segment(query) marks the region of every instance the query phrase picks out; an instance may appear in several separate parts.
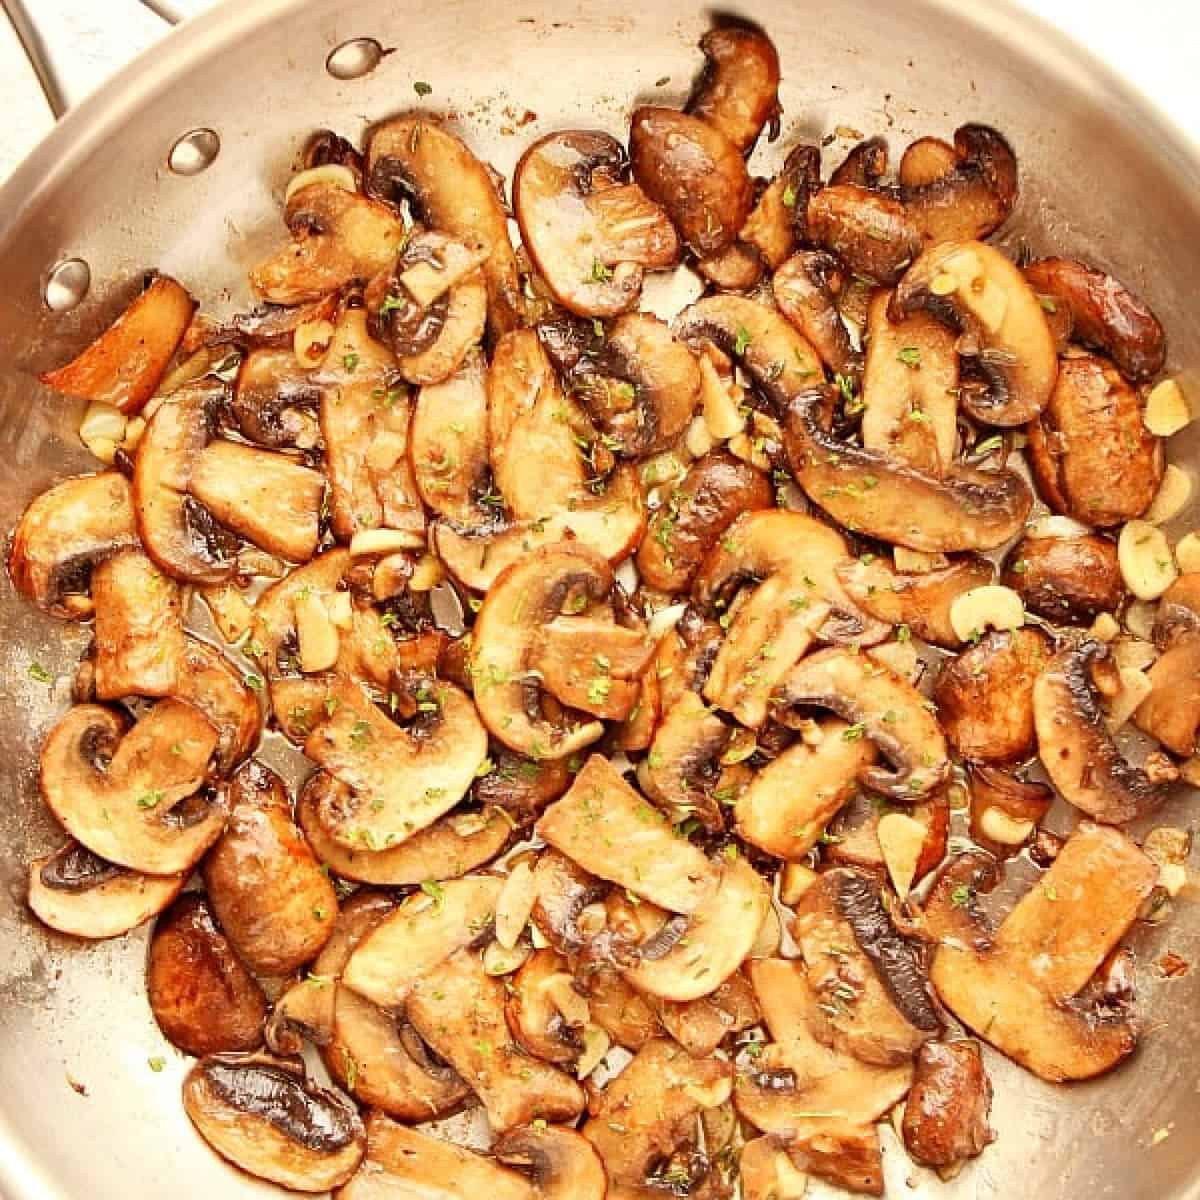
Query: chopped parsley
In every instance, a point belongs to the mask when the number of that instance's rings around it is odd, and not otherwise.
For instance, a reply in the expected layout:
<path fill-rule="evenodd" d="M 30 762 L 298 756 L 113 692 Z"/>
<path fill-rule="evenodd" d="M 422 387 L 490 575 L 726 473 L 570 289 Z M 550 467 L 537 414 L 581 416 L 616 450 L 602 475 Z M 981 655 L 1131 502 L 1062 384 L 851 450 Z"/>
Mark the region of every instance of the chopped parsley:
<path fill-rule="evenodd" d="M 432 86 L 427 82 L 419 80 L 414 82 L 413 87 L 415 92 L 418 96 L 423 97 L 430 95 L 433 90 Z"/>
<path fill-rule="evenodd" d="M 744 355 L 752 340 L 752 336 L 749 330 L 744 326 L 739 326 L 736 332 L 734 346 L 734 353 L 739 356 Z"/>
<path fill-rule="evenodd" d="M 38 662 L 34 662 L 28 667 L 27 674 L 34 681 L 45 684 L 52 684 L 54 681 L 54 676 Z"/>
<path fill-rule="evenodd" d="M 919 348 L 914 346 L 909 346 L 901 348 L 897 355 L 897 359 L 903 364 L 911 369 L 918 369 L 921 364 L 921 352 Z"/>

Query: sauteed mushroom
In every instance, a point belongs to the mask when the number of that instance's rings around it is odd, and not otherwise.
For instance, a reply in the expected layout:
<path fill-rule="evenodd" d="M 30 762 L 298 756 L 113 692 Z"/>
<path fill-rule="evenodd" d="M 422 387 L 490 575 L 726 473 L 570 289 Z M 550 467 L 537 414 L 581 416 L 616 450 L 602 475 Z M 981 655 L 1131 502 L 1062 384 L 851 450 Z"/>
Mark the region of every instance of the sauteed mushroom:
<path fill-rule="evenodd" d="M 1026 609 L 1058 624 L 1088 624 L 1102 612 L 1114 612 L 1120 605 L 1125 593 L 1115 543 L 1095 534 L 1082 534 L 1074 537 L 1025 537 L 1013 547 L 1006 557 L 1002 583 L 1020 594 Z"/>
<path fill-rule="evenodd" d="M 967 1159 L 978 1156 L 996 1137 L 988 1122 L 992 1091 L 978 1042 L 965 1039 L 946 1043 L 928 1043 L 922 1046 L 917 1056 L 913 1086 L 905 1105 L 902 1128 L 905 1146 L 916 1162 L 941 1169 L 954 1168 Z"/>
<path fill-rule="evenodd" d="M 772 42 L 761 30 L 752 27 L 730 25 L 709 30 L 698 43 L 707 61 L 687 105 L 687 112 L 715 127 L 744 155 L 752 149 L 764 125 L 777 119 L 779 111 L 778 88 L 780 73 L 778 54 Z"/>
<path fill-rule="evenodd" d="M 543 1127 L 532 1125 L 506 1133 L 492 1148 L 499 1161 L 519 1170 L 530 1178 L 538 1195 L 546 1200 L 603 1200 L 608 1193 L 606 1172 L 597 1151 L 585 1137 L 568 1127 Z"/>
<path fill-rule="evenodd" d="M 290 345 L 285 349 L 254 349 L 241 360 L 230 401 L 230 411 L 242 435 L 255 444 L 273 449 L 289 447 L 309 448 L 316 445 L 319 435 L 313 413 L 319 403 L 320 393 L 308 370 L 299 364 Z"/>
<path fill-rule="evenodd" d="M 1195 752 L 1200 724 L 1200 635 L 1200 576 L 1185 573 L 1165 592 L 1160 602 L 1153 636 L 1162 652 L 1147 672 L 1152 689 L 1133 715 L 1136 725 L 1176 755 L 1189 756 Z"/>
<path fill-rule="evenodd" d="M 835 294 L 840 291 L 844 282 L 840 262 L 834 255 L 824 251 L 799 251 L 777 268 L 772 280 L 772 292 L 780 310 L 816 350 L 828 370 L 848 378 L 857 378 L 862 370 L 861 356 L 852 345 L 847 328 L 836 306 Z"/>
<path fill-rule="evenodd" d="M 838 256 L 854 274 L 884 285 L 895 284 L 920 252 L 921 244 L 918 230 L 900 201 L 881 193 L 849 182 L 823 188 L 809 199 L 806 222 L 809 238 L 822 248 Z"/>

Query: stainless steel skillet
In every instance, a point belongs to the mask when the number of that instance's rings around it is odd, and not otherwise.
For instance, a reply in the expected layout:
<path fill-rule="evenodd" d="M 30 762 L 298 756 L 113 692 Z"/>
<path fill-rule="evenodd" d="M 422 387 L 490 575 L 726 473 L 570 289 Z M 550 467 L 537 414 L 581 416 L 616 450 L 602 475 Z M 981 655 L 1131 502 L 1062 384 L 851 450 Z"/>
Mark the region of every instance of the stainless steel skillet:
<path fill-rule="evenodd" d="M 58 475 L 90 465 L 73 434 L 80 414 L 35 383 L 35 371 L 63 360 L 110 319 L 143 268 L 158 266 L 184 279 L 211 310 L 244 303 L 244 268 L 278 237 L 278 205 L 294 153 L 312 127 L 328 125 L 353 138 L 370 119 L 416 104 L 451 115 L 481 155 L 507 174 L 524 144 L 551 128 L 589 123 L 623 135 L 636 97 L 682 101 L 697 63 L 694 43 L 713 14 L 677 0 L 631 7 L 616 0 L 442 0 L 245 0 L 220 7 L 169 37 L 61 123 L 0 193 L 0 447 L 0 528 L 8 529 L 25 503 Z M 1008 237 L 1090 258 L 1126 279 L 1146 296 L 1168 329 L 1175 370 L 1200 362 L 1200 335 L 1190 305 L 1200 273 L 1200 154 L 1128 88 L 1035 20 L 993 0 L 963 6 L 937 0 L 757 0 L 736 7 L 768 28 L 783 57 L 784 137 L 820 136 L 837 126 L 891 134 L 897 143 L 977 118 L 1003 128 L 1021 157 L 1024 196 Z M 8 1200 L 277 1195 L 224 1167 L 192 1133 L 178 1102 L 184 1062 L 161 1042 L 143 998 L 143 938 L 81 948 L 33 927 L 21 904 L 25 862 L 56 840 L 35 796 L 36 747 L 67 699 L 67 677 L 82 648 L 82 633 L 38 616 L 0 579 L 0 872 L 0 1191 Z M 1144 1010 L 1152 1027 L 1135 1059 L 1110 1078 L 1070 1089 L 1048 1088 L 996 1059 L 998 1144 L 951 1185 L 915 1173 L 892 1142 L 885 1152 L 891 1196 L 1172 1199 L 1200 1195 L 1194 1128 L 1200 1115 L 1200 1058 L 1193 1017 L 1200 999 L 1198 972 L 1164 984 L 1152 968 L 1167 947 L 1189 961 L 1200 955 L 1200 916 L 1185 901 L 1168 927 L 1139 935 Z M 71 312 L 52 312 L 42 298 L 52 266 L 77 256 L 90 267 L 91 291 Z M 356 37 L 396 49 L 365 76 L 339 80 L 326 68 L 331 50 Z M 215 132 L 220 150 L 206 171 L 181 176 L 166 165 L 177 139 L 195 129 Z M 1172 443 L 1176 460 L 1200 465 L 1195 429 Z M 34 660 L 61 677 L 54 690 L 28 676 Z M 767 174 L 774 151 L 761 149 L 755 163 Z M 1188 823 L 1188 806 L 1156 818 Z M 419 101 L 414 81 L 429 81 L 433 94 Z"/>

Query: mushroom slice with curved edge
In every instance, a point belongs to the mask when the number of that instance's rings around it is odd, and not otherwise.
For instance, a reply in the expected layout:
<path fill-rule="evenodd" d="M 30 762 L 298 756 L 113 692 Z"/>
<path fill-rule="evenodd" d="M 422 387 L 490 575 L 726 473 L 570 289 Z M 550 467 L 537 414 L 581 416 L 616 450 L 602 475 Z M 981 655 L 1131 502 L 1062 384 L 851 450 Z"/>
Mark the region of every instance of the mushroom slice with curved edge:
<path fill-rule="evenodd" d="M 608 888 L 608 884 L 589 874 L 572 860 L 551 847 L 540 852 L 534 871 L 535 899 L 531 919 L 538 932 L 547 943 L 562 955 L 576 954 L 584 947 L 585 935 L 579 924 L 580 915 L 587 906 L 603 898 Z"/>
<path fill-rule="evenodd" d="M 329 938 L 337 913 L 337 895 L 291 816 L 290 798 L 281 777 L 255 759 L 238 769 L 227 789 L 228 825 L 204 860 L 203 875 L 213 909 L 237 954 L 256 972 L 270 976 L 284 976 L 312 960 Z"/>
<path fill-rule="evenodd" d="M 116 864 L 159 876 L 188 871 L 219 836 L 226 818 L 220 805 L 206 802 L 202 808 L 181 804 L 204 784 L 217 742 L 216 730 L 196 708 L 172 698 L 160 701 L 131 728 L 123 715 L 99 705 L 79 705 L 71 709 L 49 734 L 42 748 L 40 778 L 42 797 L 68 833 L 94 853 Z"/>
<path fill-rule="evenodd" d="M 759 29 L 747 26 L 728 25 L 709 30 L 698 43 L 705 57 L 705 65 L 686 107 L 686 111 L 716 128 L 744 155 L 751 150 L 767 122 L 777 119 L 780 109 L 778 95 L 780 68 L 777 50 L 769 38 Z"/>
<path fill-rule="evenodd" d="M 1021 272 L 997 249 L 977 241 L 951 241 L 926 250 L 904 275 L 891 299 L 889 313 L 895 321 L 925 310 L 958 331 L 958 354 L 971 359 L 988 386 L 984 392 L 964 388 L 961 404 L 974 419 L 993 425 L 1012 427 L 1033 419 L 1047 406 L 1059 371 L 1056 347 L 1039 300 Z"/>
<path fill-rule="evenodd" d="M 962 644 L 950 621 L 950 609 L 956 599 L 967 592 L 990 583 L 993 577 L 993 566 L 984 559 L 971 554 L 930 572 L 901 573 L 884 557 L 849 559 L 837 567 L 837 574 L 850 598 L 865 612 L 877 619 L 904 626 L 921 639 L 946 648 L 957 648 Z"/>
<path fill-rule="evenodd" d="M 217 584 L 231 577 L 236 569 L 236 538 L 216 522 L 212 514 L 187 491 L 197 462 L 210 438 L 210 423 L 217 408 L 225 403 L 225 386 L 218 380 L 203 378 L 176 391 L 170 401 L 157 407 L 138 443 L 133 476 L 133 500 L 140 537 L 147 553 L 164 572 L 188 583 Z"/>
<path fill-rule="evenodd" d="M 355 1107 L 337 1093 L 318 1087 L 305 1079 L 302 1066 L 261 1056 L 215 1055 L 200 1059 L 190 1070 L 183 1084 L 184 1109 L 199 1133 L 217 1153 L 247 1173 L 300 1192 L 319 1193 L 344 1183 L 353 1175 L 365 1153 L 365 1132 Z"/>
<path fill-rule="evenodd" d="M 493 1130 L 501 1134 L 538 1118 L 549 1122 L 574 1120 L 585 1108 L 585 1095 L 578 1082 L 563 1072 L 522 1052 L 509 1031 L 504 1015 L 505 989 L 503 982 L 486 974 L 478 953 L 466 949 L 443 962 L 416 983 L 408 998 L 406 1012 L 413 1025 L 435 1052 L 448 1062 L 478 1095 Z"/>
<path fill-rule="evenodd" d="M 1053 802 L 1053 792 L 1043 784 L 1022 779 L 991 766 L 970 767 L 968 775 L 970 798 L 970 835 L 985 849 L 1001 860 L 1018 853 L 1034 834 Z"/>
<path fill-rule="evenodd" d="M 875 136 L 859 142 L 853 146 L 841 163 L 830 175 L 829 183 L 833 186 L 852 184 L 862 188 L 879 189 L 881 182 L 887 174 L 889 165 L 889 150 L 886 138 Z"/>
<path fill-rule="evenodd" d="M 127 416 L 135 416 L 153 395 L 192 318 L 196 304 L 185 288 L 169 276 L 156 274 L 150 277 L 146 287 L 102 334 L 69 363 L 39 376 L 40 382 L 66 395 L 111 405 Z"/>
<path fill-rule="evenodd" d="M 973 762 L 1002 763 L 1023 759 L 1033 752 L 1035 740 L 1034 685 L 1052 654 L 1048 639 L 1039 629 L 1026 628 L 993 632 L 942 665 L 931 693 L 943 731 L 956 753 Z"/>
<path fill-rule="evenodd" d="M 958 436 L 957 424 L 959 365 L 954 332 L 929 313 L 917 312 L 894 323 L 887 314 L 892 293 L 881 289 L 872 296 L 868 305 L 865 373 L 861 389 L 863 447 L 898 459 L 927 474 L 940 478 L 954 462 Z"/>
<path fill-rule="evenodd" d="M 822 428 L 817 415 L 820 396 L 798 399 L 785 410 L 784 445 L 794 475 L 808 497 L 848 529 L 915 550 L 933 553 L 995 549 L 1019 533 L 1032 507 L 1033 496 L 1026 481 L 1013 471 L 985 471 L 965 466 L 950 467 L 941 479 L 898 463 L 890 457 L 835 438 Z"/>
<path fill-rule="evenodd" d="M 1139 396 L 1111 364 L 1098 357 L 1080 353 L 1060 362 L 1058 380 L 1045 412 L 1028 426 L 1030 464 L 1040 492 L 1054 510 L 1091 526 L 1112 527 L 1146 512 L 1157 493 L 1164 474 L 1163 443 L 1145 428 Z"/>
<path fill-rule="evenodd" d="M 454 685 L 440 681 L 417 685 L 418 713 L 407 729 L 396 726 L 358 686 L 342 682 L 332 694 L 337 702 L 333 712 L 313 730 L 303 745 L 307 756 L 350 788 L 349 796 L 327 796 L 320 814 L 332 838 L 349 849 L 394 846 L 430 825 L 459 802 L 468 790 L 487 753 L 487 738 L 470 698 Z"/>
<path fill-rule="evenodd" d="M 1084 821 L 1067 841 L 1050 868 L 1025 895 L 993 935 L 985 926 L 974 897 L 994 879 L 994 860 L 977 852 L 954 858 L 940 874 L 924 907 L 923 929 L 937 944 L 930 967 L 930 977 L 942 1002 L 976 1034 L 1038 1076 L 1052 1082 L 1090 1078 L 1109 1070 L 1134 1050 L 1137 1029 L 1128 995 L 1089 997 L 1084 990 L 1136 919 L 1138 909 L 1155 886 L 1159 870 L 1124 834 Z"/>
<path fill-rule="evenodd" d="M 979 1155 L 996 1138 L 988 1123 L 992 1095 L 992 1088 L 978 1043 L 968 1039 L 923 1045 L 917 1056 L 913 1087 L 906 1102 L 902 1123 L 902 1135 L 906 1149 L 915 1162 L 945 1171 Z"/>
<path fill-rule="evenodd" d="M 62 616 L 91 615 L 91 606 L 84 603 L 95 566 L 118 551 L 135 546 L 138 540 L 131 488 L 124 476 L 114 470 L 66 479 L 43 492 L 26 507 L 14 530 L 8 564 L 13 583 L 20 594 L 40 609 Z"/>
<path fill-rule="evenodd" d="M 786 725 L 798 720 L 793 710 L 800 705 L 817 705 L 830 708 L 854 724 L 840 734 L 844 738 L 866 736 L 896 768 L 895 772 L 869 765 L 860 775 L 865 786 L 899 800 L 920 798 L 936 790 L 948 777 L 950 766 L 945 738 L 926 704 L 925 698 L 911 685 L 885 667 L 849 650 L 833 647 L 805 658 L 782 680 L 773 700 L 773 716 Z"/>
<path fill-rule="evenodd" d="M 586 1137 L 571 1128 L 533 1125 L 513 1130 L 502 1137 L 491 1148 L 498 1160 L 527 1174 L 533 1183 L 538 1196 L 546 1200 L 604 1200 L 608 1189 L 606 1172 L 597 1151 Z"/>
<path fill-rule="evenodd" d="M 1125 588 L 1114 542 L 1095 534 L 1084 533 L 1071 537 L 1024 537 L 1007 553 L 1001 583 L 1019 593 L 1027 610 L 1060 624 L 1088 624 L 1101 613 L 1115 613 L 1124 598 Z"/>
<path fill-rule="evenodd" d="M 921 1045 L 938 1035 L 942 1026 L 914 947 L 898 933 L 882 901 L 879 883 L 866 873 L 842 868 L 824 872 L 799 900 L 790 931 L 800 950 L 817 1003 L 807 1022 L 817 1040 L 871 1064 L 887 1067 L 908 1063 Z"/>
<path fill-rule="evenodd" d="M 397 909 L 376 926 L 353 951 L 343 971 L 343 984 L 384 1009 L 398 1010 L 420 980 L 459 950 L 472 944 L 491 924 L 503 881 L 497 876 L 477 875 L 439 883 L 428 881 L 425 889 L 406 898 Z"/>
<path fill-rule="evenodd" d="M 797 236 L 805 226 L 808 199 L 820 186 L 820 147 L 800 143 L 790 151 L 779 174 L 768 184 L 740 230 L 737 241 L 723 253 L 752 251 L 770 270 L 778 270 L 795 248 Z"/>
<path fill-rule="evenodd" d="M 941 148 L 950 149 L 945 143 L 933 143 L 940 149 L 925 151 L 922 165 L 929 168 L 931 176 L 919 183 L 911 182 L 918 168 L 910 145 L 901 164 L 901 201 L 925 243 L 983 239 L 1002 226 L 1015 206 L 1019 194 L 1017 159 L 1002 134 L 983 124 L 964 124 L 954 132 L 953 157 L 947 161 Z"/>
<path fill-rule="evenodd" d="M 93 650 L 95 696 L 102 701 L 137 695 L 160 698 L 177 692 L 186 646 L 179 586 L 160 572 L 152 561 L 138 550 L 130 549 L 119 552 L 98 565 L 92 573 L 92 592 L 96 610 Z"/>
<path fill-rule="evenodd" d="M 1143 770 L 1130 764 L 1120 753 L 1105 722 L 1100 697 L 1092 677 L 1093 664 L 1105 662 L 1108 652 L 1102 644 L 1088 641 L 1077 647 L 1067 646 L 1053 656 L 1034 684 L 1033 705 L 1039 756 L 1054 786 L 1066 800 L 1096 821 L 1119 825 L 1149 812 L 1166 798 L 1164 786 L 1152 783 Z"/>
<path fill-rule="evenodd" d="M 186 882 L 183 874 L 160 876 L 131 871 L 106 862 L 76 842 L 71 841 L 55 852 L 35 860 L 29 865 L 28 902 L 35 915 L 46 925 L 60 932 L 83 938 L 96 940 L 120 936 L 156 915 L 174 900 Z"/>
<path fill-rule="evenodd" d="M 1163 651 L 1147 672 L 1152 690 L 1134 713 L 1134 724 L 1174 753 L 1187 758 L 1195 752 L 1200 728 L 1200 587 L 1200 574 L 1185 574 L 1164 593 L 1159 604 L 1153 632 L 1155 642 Z"/>
<path fill-rule="evenodd" d="M 184 1052 L 200 1057 L 212 1053 L 254 1050 L 261 1044 L 268 1002 L 260 986 L 239 959 L 213 916 L 208 902 L 198 893 L 190 892 L 180 897 L 157 921 L 147 957 L 146 986 L 151 1010 L 165 1038 Z"/>
<path fill-rule="evenodd" d="M 686 590 L 703 559 L 741 512 L 770 508 L 772 500 L 771 486 L 763 473 L 725 452 L 719 450 L 710 452 L 692 464 L 682 481 L 670 491 L 664 504 L 654 513 L 637 553 L 637 566 L 642 581 L 659 590 L 674 593 Z"/>
<path fill-rule="evenodd" d="M 836 257 L 824 251 L 799 251 L 777 269 L 772 280 L 772 291 L 779 309 L 817 351 L 825 365 L 830 371 L 850 379 L 857 378 L 862 372 L 862 358 L 851 342 L 848 330 L 837 309 L 835 297 L 843 282 L 841 265 Z"/>
<path fill-rule="evenodd" d="M 398 371 L 401 377 L 415 385 L 429 385 L 439 383 L 451 377 L 463 364 L 482 338 L 486 324 L 487 302 L 486 284 L 481 269 L 468 275 L 451 289 L 445 303 L 445 311 L 435 336 L 428 346 L 409 354 L 397 354 Z"/>
<path fill-rule="evenodd" d="M 666 214 L 636 184 L 620 182 L 625 160 L 624 149 L 608 134 L 590 131 L 562 131 L 545 136 L 525 150 L 513 177 L 513 206 L 526 249 L 554 297 L 567 309 L 585 317 L 609 317 L 636 307 L 640 293 L 644 268 L 666 268 L 679 260 L 679 240 Z"/>
<path fill-rule="evenodd" d="M 630 787 L 607 759 L 593 754 L 581 769 L 567 794 L 548 808 L 536 826 L 537 835 L 594 876 L 608 880 L 665 909 L 684 914 L 695 912 L 716 889 L 721 873 L 697 847 L 676 835 L 668 821 Z"/>
<path fill-rule="evenodd" d="M 563 705 L 608 720 L 625 720 L 639 697 L 639 679 L 656 648 L 643 629 L 626 628 L 611 621 L 579 616 L 556 616 L 541 626 L 539 637 L 530 661 L 531 667 L 541 678 L 541 686 Z"/>
<path fill-rule="evenodd" d="M 393 201 L 408 198 L 419 216 L 432 227 L 463 241 L 484 246 L 489 254 L 482 268 L 488 292 L 488 327 L 495 338 L 517 327 L 524 309 L 515 255 L 509 240 L 506 213 L 488 170 L 458 137 L 437 123 L 416 114 L 396 117 L 372 128 L 368 136 L 364 169 L 367 191 Z"/>
<path fill-rule="evenodd" d="M 631 117 L 630 154 L 633 176 L 649 199 L 663 207 L 686 245 L 702 258 L 731 245 L 750 212 L 754 201 L 753 187 L 743 159 L 737 148 L 719 128 L 697 117 L 668 108 L 648 106 L 636 109 Z"/>
<path fill-rule="evenodd" d="M 662 1028 L 654 1007 L 627 982 L 615 967 L 602 964 L 590 970 L 583 981 L 586 987 L 589 1009 L 593 1022 L 609 1035 L 612 1043 L 635 1053 L 654 1037 L 661 1036 Z"/>
<path fill-rule="evenodd" d="M 1030 263 L 1025 269 L 1025 277 L 1036 293 L 1068 309 L 1074 334 L 1079 341 L 1103 350 L 1126 378 L 1136 382 L 1150 379 L 1161 371 L 1165 360 L 1166 340 L 1161 324 L 1141 299 L 1113 276 L 1073 259 L 1050 257 Z"/>
<path fill-rule="evenodd" d="M 218 774 L 225 775 L 252 752 L 261 732 L 263 721 L 262 709 L 251 685 L 256 680 L 241 675 L 218 649 L 195 637 L 187 636 L 174 695 L 201 711 L 218 732 L 218 742 L 215 763 Z"/>
<path fill-rule="evenodd" d="M 745 975 L 739 971 L 734 973 L 709 995 L 686 1003 L 656 1001 L 654 1007 L 663 1028 L 693 1056 L 702 1057 L 714 1053 L 729 1035 L 742 1032 L 761 1022 L 761 1015 L 751 986 Z"/>
<path fill-rule="evenodd" d="M 821 839 L 828 824 L 854 794 L 859 775 L 877 759 L 874 743 L 865 738 L 844 736 L 851 727 L 839 720 L 826 720 L 819 725 L 820 739 L 814 747 L 799 739 L 754 775 L 748 787 L 737 797 L 735 812 L 738 835 L 769 854 L 790 861 L 801 861 Z"/>
<path fill-rule="evenodd" d="M 743 1200 L 802 1200 L 807 1191 L 808 1176 L 795 1166 L 785 1149 L 772 1137 L 762 1136 L 748 1141 L 744 1144 L 738 1157 L 738 1171 L 741 1183 Z"/>
<path fill-rule="evenodd" d="M 940 138 L 927 136 L 916 139 L 906 147 L 900 161 L 897 173 L 901 188 L 917 189 L 936 181 L 953 170 L 957 162 L 957 153 L 954 146 Z"/>
<path fill-rule="evenodd" d="M 809 240 L 840 258 L 852 274 L 886 285 L 895 284 L 920 252 L 921 242 L 918 230 L 901 203 L 888 195 L 853 184 L 840 184 L 821 189 L 809 199 L 806 220 Z"/>
<path fill-rule="evenodd" d="M 535 1057 L 573 1070 L 584 1046 L 582 1035 L 588 1019 L 586 998 L 574 989 L 574 982 L 565 959 L 552 949 L 535 950 L 512 977 L 505 1005 L 506 1020 L 513 1036 L 524 1050 Z"/>
<path fill-rule="evenodd" d="M 724 820 L 712 791 L 717 778 L 717 764 L 735 731 L 707 708 L 698 693 L 689 690 L 684 692 L 662 716 L 655 729 L 647 756 L 639 766 L 638 780 L 645 793 L 677 824 L 694 817 L 710 833 L 724 830 Z"/>
<path fill-rule="evenodd" d="M 240 432 L 249 442 L 272 449 L 296 448 L 305 449 L 316 447 L 318 435 L 314 413 L 320 398 L 319 389 L 312 383 L 309 370 L 301 366 L 289 344 L 285 349 L 264 348 L 252 350 L 241 360 L 230 400 L 230 410 Z"/>
<path fill-rule="evenodd" d="M 624 971 L 626 979 L 644 993 L 674 1002 L 685 1003 L 710 994 L 737 970 L 751 950 L 772 905 L 767 885 L 745 859 L 738 857 L 726 863 L 716 888 L 690 915 L 684 936 L 661 957 L 636 963 Z"/>
<path fill-rule="evenodd" d="M 403 223 L 390 207 L 356 191 L 351 191 L 332 182 L 316 181 L 291 193 L 286 202 L 284 217 L 292 238 L 289 243 L 249 272 L 250 287 L 262 298 L 277 304 L 294 305 L 318 299 L 360 280 L 366 280 L 390 268 L 406 237 Z"/>

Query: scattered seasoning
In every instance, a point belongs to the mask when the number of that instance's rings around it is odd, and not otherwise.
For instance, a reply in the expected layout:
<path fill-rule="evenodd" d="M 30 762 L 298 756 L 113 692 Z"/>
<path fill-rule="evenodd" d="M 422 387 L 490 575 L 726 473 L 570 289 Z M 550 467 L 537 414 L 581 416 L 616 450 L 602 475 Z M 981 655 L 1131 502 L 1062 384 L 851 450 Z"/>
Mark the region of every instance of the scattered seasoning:
<path fill-rule="evenodd" d="M 973 890 L 969 885 L 961 884 L 953 888 L 950 894 L 951 903 L 956 907 L 961 908 L 967 907 L 970 903 L 973 897 Z"/>
<path fill-rule="evenodd" d="M 161 1073 L 165 1066 L 165 1059 L 160 1056 L 154 1056 L 147 1059 L 149 1067 L 154 1073 Z"/>
<path fill-rule="evenodd" d="M 782 202 L 785 207 L 790 208 L 794 208 L 796 204 L 797 198 L 796 192 L 793 186 L 789 184 L 784 187 L 782 198 Z"/>
<path fill-rule="evenodd" d="M 34 681 L 45 684 L 52 684 L 54 681 L 54 676 L 44 667 L 39 662 L 34 662 L 28 668 L 27 675 Z"/>
<path fill-rule="evenodd" d="M 427 82 L 418 80 L 414 82 L 413 87 L 415 92 L 418 96 L 423 97 L 430 95 L 433 90 L 432 86 Z"/>
<path fill-rule="evenodd" d="M 367 721 L 360 718 L 354 722 L 350 735 L 350 742 L 355 748 L 360 749 L 364 747 L 370 739 L 370 728 Z"/>
<path fill-rule="evenodd" d="M 1023 559 L 1019 559 L 1011 564 L 1011 570 L 1016 574 L 1020 575 L 1025 573 L 1028 569 L 1028 563 Z"/>
<path fill-rule="evenodd" d="M 149 790 L 137 798 L 136 804 L 139 809 L 147 810 L 155 808 L 163 800 L 163 794 L 161 790 Z"/>
<path fill-rule="evenodd" d="M 1190 969 L 1189 962 L 1173 952 L 1167 952 L 1156 964 L 1158 970 L 1164 978 L 1177 978 L 1187 974 Z"/>
<path fill-rule="evenodd" d="M 421 891 L 426 895 L 430 897 L 433 902 L 434 911 L 440 911 L 444 904 L 444 890 L 441 884 L 435 881 L 427 880 L 420 884 Z"/>
<path fill-rule="evenodd" d="M 734 346 L 734 353 L 739 356 L 744 355 L 752 340 L 752 336 L 748 329 L 744 326 L 739 326 L 736 332 Z"/>
<path fill-rule="evenodd" d="M 1056 314 L 1058 310 L 1055 300 L 1049 296 L 1038 294 L 1038 300 L 1040 305 L 1044 311 L 1050 314 Z"/>
<path fill-rule="evenodd" d="M 910 642 L 912 636 L 910 628 L 907 624 L 901 624 L 896 627 L 895 635 L 897 642 L 904 644 Z"/>
<path fill-rule="evenodd" d="M 348 353 L 343 356 L 343 365 L 346 371 L 353 373 L 356 370 L 360 360 L 358 353 Z"/>
<path fill-rule="evenodd" d="M 921 364 L 921 352 L 919 348 L 914 346 L 909 346 L 901 349 L 897 355 L 897 359 L 903 364 L 911 369 L 918 369 Z"/>
<path fill-rule="evenodd" d="M 250 689 L 257 692 L 262 690 L 264 686 L 263 680 L 258 674 L 251 672 L 244 675 L 244 682 Z"/>
<path fill-rule="evenodd" d="M 611 280 L 612 276 L 612 270 L 597 258 L 594 257 L 589 275 L 585 278 L 585 282 L 594 283 L 602 283 Z"/>
<path fill-rule="evenodd" d="M 1042 890 L 1047 899 L 1051 901 L 1056 901 L 1058 897 L 1057 891 L 1053 883 L 1045 882 L 1042 886 Z"/>
<path fill-rule="evenodd" d="M 655 87 L 661 87 L 666 85 L 670 80 L 670 75 L 659 77 L 655 82 Z"/>
<path fill-rule="evenodd" d="M 319 905 L 313 907 L 312 914 L 315 919 L 319 921 L 324 921 L 327 915 L 327 911 L 323 906 Z"/>
<path fill-rule="evenodd" d="M 849 742 L 861 740 L 864 736 L 866 731 L 865 723 L 859 722 L 848 726 L 842 731 L 842 739 Z"/>

